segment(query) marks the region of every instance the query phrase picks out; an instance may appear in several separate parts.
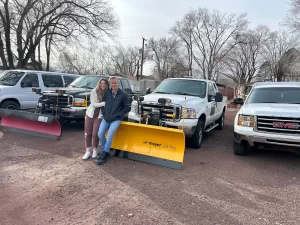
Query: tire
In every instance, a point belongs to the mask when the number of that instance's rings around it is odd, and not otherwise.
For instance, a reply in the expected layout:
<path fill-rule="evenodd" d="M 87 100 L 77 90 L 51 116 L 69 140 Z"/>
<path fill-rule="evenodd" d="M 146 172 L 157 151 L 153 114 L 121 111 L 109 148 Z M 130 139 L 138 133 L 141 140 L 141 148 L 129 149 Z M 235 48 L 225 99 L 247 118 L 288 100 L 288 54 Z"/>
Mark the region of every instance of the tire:
<path fill-rule="evenodd" d="M 194 134 L 193 135 L 190 139 L 189 142 L 190 140 L 190 146 L 193 148 L 197 149 L 201 148 L 202 142 L 203 142 L 204 130 L 204 122 L 201 120 L 199 120 L 197 126 L 197 127 Z"/>
<path fill-rule="evenodd" d="M 233 144 L 233 150 L 235 155 L 239 155 L 244 156 L 248 155 L 249 151 L 248 146 L 247 144 L 242 144 L 244 143 L 240 144 L 235 142 Z"/>
<path fill-rule="evenodd" d="M 215 128 L 218 130 L 222 130 L 224 127 L 225 114 L 224 110 L 221 116 L 216 122 L 216 123 L 220 124 Z"/>
<path fill-rule="evenodd" d="M 14 110 L 18 110 L 20 109 L 20 105 L 17 103 L 13 101 L 6 101 L 1 104 L 1 108 Z"/>

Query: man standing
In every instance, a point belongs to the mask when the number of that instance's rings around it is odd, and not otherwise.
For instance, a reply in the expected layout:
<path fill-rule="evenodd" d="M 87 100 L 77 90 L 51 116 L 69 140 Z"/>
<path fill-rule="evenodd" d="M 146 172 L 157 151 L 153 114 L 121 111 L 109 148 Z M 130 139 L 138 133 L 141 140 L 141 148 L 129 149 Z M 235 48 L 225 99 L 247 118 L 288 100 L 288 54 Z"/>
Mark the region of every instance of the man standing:
<path fill-rule="evenodd" d="M 119 89 L 118 84 L 118 77 L 110 77 L 109 81 L 110 83 L 110 89 L 106 91 L 105 96 L 104 94 L 103 101 L 105 102 L 105 106 L 102 112 L 103 114 L 103 120 L 99 128 L 98 134 L 101 144 L 103 151 L 100 157 L 97 161 L 97 164 L 100 165 L 104 164 L 107 160 L 109 155 L 110 149 L 114 135 L 124 117 L 129 111 L 130 107 L 129 106 L 129 98 L 126 93 Z M 108 129 L 108 134 L 106 139 L 105 136 Z"/>

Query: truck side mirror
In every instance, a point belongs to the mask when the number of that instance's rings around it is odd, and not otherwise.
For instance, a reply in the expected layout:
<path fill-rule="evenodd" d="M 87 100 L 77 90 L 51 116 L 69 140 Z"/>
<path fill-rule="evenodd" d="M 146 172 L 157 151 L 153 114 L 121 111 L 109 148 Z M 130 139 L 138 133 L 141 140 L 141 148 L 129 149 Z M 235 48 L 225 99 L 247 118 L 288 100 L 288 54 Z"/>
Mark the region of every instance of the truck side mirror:
<path fill-rule="evenodd" d="M 132 100 L 140 102 L 144 100 L 144 97 L 142 96 L 138 96 L 134 95 L 133 97 L 132 95 Z"/>
<path fill-rule="evenodd" d="M 220 92 L 216 92 L 215 101 L 218 102 L 222 102 L 223 100 L 223 94 Z"/>
<path fill-rule="evenodd" d="M 146 90 L 145 95 L 146 93 L 146 95 L 151 93 L 151 88 L 149 86 Z"/>
<path fill-rule="evenodd" d="M 243 105 L 244 104 L 244 100 L 241 98 L 238 98 L 234 99 L 234 104 L 238 104 Z"/>

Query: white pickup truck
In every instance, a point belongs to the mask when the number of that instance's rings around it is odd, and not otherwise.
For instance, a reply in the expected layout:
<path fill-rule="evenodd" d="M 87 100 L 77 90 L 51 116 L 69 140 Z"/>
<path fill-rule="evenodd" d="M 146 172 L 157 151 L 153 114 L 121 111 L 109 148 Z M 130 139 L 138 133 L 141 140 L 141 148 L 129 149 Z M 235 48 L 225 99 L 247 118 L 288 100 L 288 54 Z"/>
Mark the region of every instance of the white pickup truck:
<path fill-rule="evenodd" d="M 142 102 L 143 110 L 154 113 L 161 109 L 162 105 L 159 103 L 159 99 L 167 99 L 168 101 L 163 109 L 165 113 L 164 122 L 164 126 L 179 129 L 183 129 L 188 145 L 193 148 L 200 148 L 202 143 L 204 132 L 208 132 L 214 129 L 222 129 L 224 125 L 224 119 L 227 106 L 227 97 L 223 96 L 218 90 L 217 86 L 214 81 L 189 78 L 170 78 L 165 80 L 151 93 L 144 96 Z M 131 110 L 128 115 L 128 121 L 139 123 L 141 120 L 139 105 L 137 101 L 132 101 Z M 173 115 L 173 119 L 167 118 L 169 114 Z"/>
<path fill-rule="evenodd" d="M 251 149 L 248 147 L 253 147 L 257 149 L 269 150 L 275 150 L 288 151 L 300 154 L 300 82 L 258 82 L 253 85 L 251 90 L 244 102 L 242 99 L 236 99 L 234 103 L 243 105 L 238 112 L 235 118 L 234 125 L 234 135 L 233 150 L 235 155 L 247 155 Z"/>

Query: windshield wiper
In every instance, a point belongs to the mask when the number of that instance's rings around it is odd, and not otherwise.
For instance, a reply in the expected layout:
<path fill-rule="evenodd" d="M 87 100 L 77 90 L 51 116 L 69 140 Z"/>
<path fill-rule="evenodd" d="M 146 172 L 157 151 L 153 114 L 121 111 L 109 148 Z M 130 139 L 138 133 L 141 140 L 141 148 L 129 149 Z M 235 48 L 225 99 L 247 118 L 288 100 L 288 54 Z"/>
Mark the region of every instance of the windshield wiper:
<path fill-rule="evenodd" d="M 171 94 L 168 92 L 156 91 L 158 92 L 154 92 L 154 93 L 167 94 Z"/>
<path fill-rule="evenodd" d="M 172 94 L 185 95 L 191 96 L 195 96 L 197 95 L 189 94 L 191 93 L 181 92 L 175 92 Z"/>

